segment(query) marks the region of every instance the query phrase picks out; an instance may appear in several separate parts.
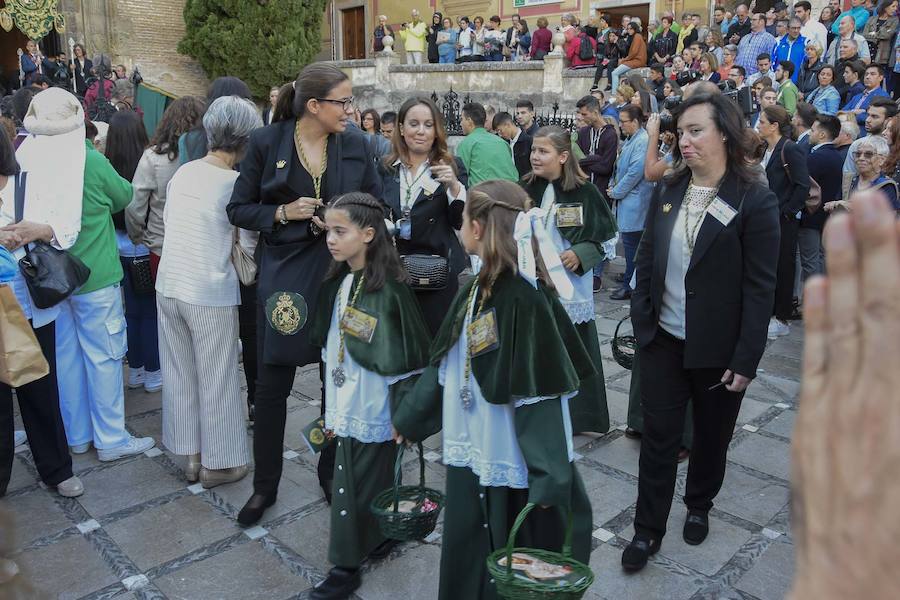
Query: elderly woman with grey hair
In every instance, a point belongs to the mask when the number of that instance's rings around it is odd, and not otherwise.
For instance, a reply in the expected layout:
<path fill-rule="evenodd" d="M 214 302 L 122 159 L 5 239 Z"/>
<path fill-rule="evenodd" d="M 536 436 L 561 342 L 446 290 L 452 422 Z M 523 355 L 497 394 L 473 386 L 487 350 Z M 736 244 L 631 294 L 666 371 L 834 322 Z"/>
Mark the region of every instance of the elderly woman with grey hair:
<path fill-rule="evenodd" d="M 166 232 L 156 284 L 159 325 L 159 340 L 163 387 L 163 442 L 173 453 L 187 456 L 186 478 L 207 488 L 239 480 L 247 474 L 249 458 L 238 370 L 238 306 L 241 301 L 237 272 L 231 260 L 236 229 L 229 223 L 225 208 L 238 175 L 233 166 L 242 158 L 251 132 L 263 124 L 252 102 L 235 96 L 223 96 L 212 102 L 202 120 L 207 137 L 208 153 L 203 158 L 184 164 L 175 174 L 169 184 L 163 219 Z M 250 233 L 240 230 L 237 241 L 252 254 L 255 242 Z"/>

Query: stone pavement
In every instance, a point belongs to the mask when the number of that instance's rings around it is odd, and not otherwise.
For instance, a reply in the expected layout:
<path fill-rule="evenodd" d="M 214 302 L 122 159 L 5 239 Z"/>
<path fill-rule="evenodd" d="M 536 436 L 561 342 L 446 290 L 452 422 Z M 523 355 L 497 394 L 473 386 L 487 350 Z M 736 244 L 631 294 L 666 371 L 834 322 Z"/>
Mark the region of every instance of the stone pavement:
<path fill-rule="evenodd" d="M 99 463 L 93 451 L 73 459 L 86 491 L 80 499 L 65 499 L 40 487 L 27 445 L 17 453 L 8 495 L 0 503 L 0 510 L 12 512 L 19 549 L 14 557 L 40 591 L 35 597 L 101 599 L 270 599 L 307 598 L 309 588 L 326 574 L 329 512 L 318 487 L 313 456 L 297 433 L 319 413 L 319 381 L 316 367 L 299 370 L 289 402 L 284 473 L 277 502 L 258 527 L 242 529 L 234 518 L 251 491 L 251 479 L 206 491 L 183 480 L 180 459 L 161 449 L 114 463 Z M 802 327 L 798 322 L 789 336 L 771 343 L 741 409 L 724 485 L 711 516 L 711 534 L 702 546 L 687 546 L 679 535 L 685 512 L 677 497 L 661 551 L 642 573 L 628 576 L 619 569 L 621 549 L 631 539 L 640 443 L 623 437 L 630 373 L 611 360 L 610 343 L 617 321 L 627 314 L 624 303 L 610 302 L 606 290 L 598 296 L 598 321 L 613 429 L 601 437 L 576 436 L 577 464 L 592 500 L 595 532 L 591 564 L 597 579 L 585 599 L 776 600 L 785 597 L 793 572 L 793 548 L 789 525 L 789 448 L 798 390 Z M 357 599 L 436 599 L 441 526 L 428 540 L 400 545 L 385 561 L 367 565 Z M 139 391 L 126 394 L 127 427 L 136 434 L 161 439 L 160 395 Z M 444 479 L 439 438 L 427 441 L 427 483 L 442 489 Z M 687 464 L 680 466 L 677 494 L 682 494 Z M 412 481 L 416 458 L 410 457 L 404 481 Z"/>

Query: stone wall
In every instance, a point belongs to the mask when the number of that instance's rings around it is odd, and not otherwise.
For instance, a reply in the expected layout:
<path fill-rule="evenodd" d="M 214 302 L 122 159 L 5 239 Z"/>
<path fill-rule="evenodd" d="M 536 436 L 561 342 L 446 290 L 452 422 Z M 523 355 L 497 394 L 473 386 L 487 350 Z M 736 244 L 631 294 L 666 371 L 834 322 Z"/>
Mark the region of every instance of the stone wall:
<path fill-rule="evenodd" d="M 397 109 L 405 100 L 414 95 L 430 96 L 434 91 L 440 98 L 451 89 L 459 94 L 460 103 L 467 94 L 474 101 L 501 109 L 514 109 L 516 101 L 521 98 L 530 100 L 538 110 L 548 111 L 557 102 L 562 112 L 574 112 L 576 102 L 589 92 L 593 79 L 594 69 L 571 70 L 564 68 L 562 55 L 548 55 L 544 61 L 516 62 L 483 62 L 452 65 L 399 65 L 399 56 L 382 53 L 372 59 L 334 62 L 350 77 L 359 108 L 374 108 L 380 112 Z"/>
<path fill-rule="evenodd" d="M 177 46 L 185 31 L 183 16 L 184 0 L 61 0 L 60 5 L 67 18 L 68 28 L 65 39 L 71 36 L 75 41 L 85 43 L 91 55 L 100 51 L 110 53 L 114 62 L 124 64 L 130 69 L 137 65 L 145 81 L 177 95 L 195 94 L 204 95 L 209 82 L 204 72 L 195 61 L 177 52 Z"/>

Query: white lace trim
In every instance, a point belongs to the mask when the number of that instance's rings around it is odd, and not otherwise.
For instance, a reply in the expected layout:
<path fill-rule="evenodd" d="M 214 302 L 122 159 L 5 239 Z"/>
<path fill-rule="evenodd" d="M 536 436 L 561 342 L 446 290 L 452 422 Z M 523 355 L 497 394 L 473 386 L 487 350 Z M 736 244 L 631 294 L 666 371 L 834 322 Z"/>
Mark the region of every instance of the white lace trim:
<path fill-rule="evenodd" d="M 595 320 L 595 307 L 593 297 L 589 300 L 571 302 L 561 302 L 573 324 L 577 324 L 589 322 Z"/>
<path fill-rule="evenodd" d="M 445 440 L 444 445 L 444 461 L 447 466 L 470 468 L 479 479 L 479 485 L 486 487 L 508 487 L 518 489 L 528 489 L 528 471 L 524 464 L 520 465 L 502 462 L 490 462 L 482 459 L 480 451 L 470 444 L 453 441 Z"/>
<path fill-rule="evenodd" d="M 601 247 L 604 252 L 606 260 L 611 260 L 616 258 L 616 246 L 618 242 L 620 234 L 616 233 L 613 238 L 602 243 Z"/>
<path fill-rule="evenodd" d="M 352 438 L 363 443 L 381 443 L 392 439 L 392 426 L 390 421 L 371 423 L 343 414 L 339 414 L 326 408 L 326 428 L 332 430 L 336 436 Z"/>

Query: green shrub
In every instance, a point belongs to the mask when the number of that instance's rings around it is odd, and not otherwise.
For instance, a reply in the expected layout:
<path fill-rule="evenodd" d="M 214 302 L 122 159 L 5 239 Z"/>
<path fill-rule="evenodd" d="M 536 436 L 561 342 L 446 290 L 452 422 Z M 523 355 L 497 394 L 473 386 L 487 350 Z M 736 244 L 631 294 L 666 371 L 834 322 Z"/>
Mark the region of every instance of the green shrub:
<path fill-rule="evenodd" d="M 178 51 L 197 60 L 211 79 L 226 75 L 239 77 L 247 83 L 255 95 L 261 98 L 267 97 L 270 87 L 293 80 L 299 72 L 319 52 L 321 43 L 321 26 L 327 0 L 187 0 L 183 12 L 186 25 L 186 34 L 179 44 Z"/>

